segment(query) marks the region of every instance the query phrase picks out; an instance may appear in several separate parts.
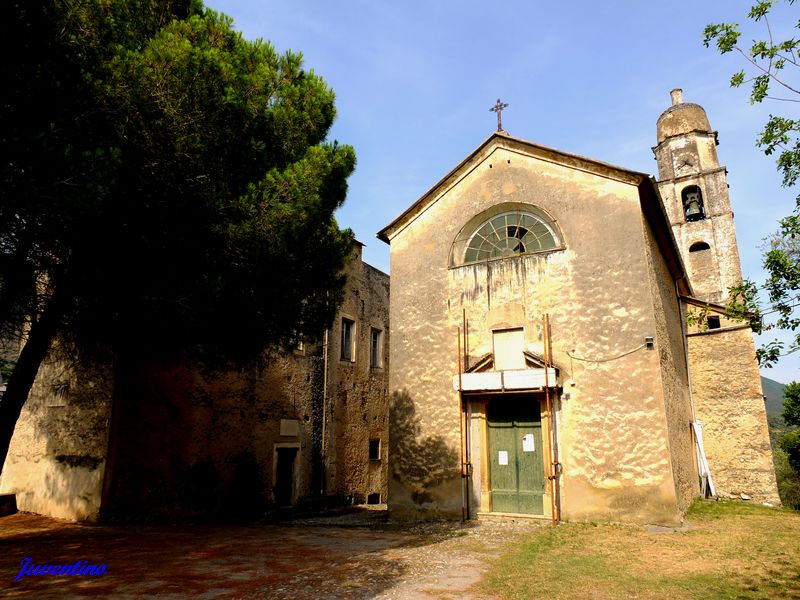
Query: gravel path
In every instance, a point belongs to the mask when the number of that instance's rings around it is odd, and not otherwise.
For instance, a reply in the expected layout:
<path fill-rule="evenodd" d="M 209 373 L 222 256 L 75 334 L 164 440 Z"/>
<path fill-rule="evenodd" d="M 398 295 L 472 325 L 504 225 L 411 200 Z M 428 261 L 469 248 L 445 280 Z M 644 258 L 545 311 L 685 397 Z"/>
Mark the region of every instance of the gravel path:
<path fill-rule="evenodd" d="M 7 598 L 178 598 L 371 599 L 422 599 L 489 598 L 475 588 L 493 559 L 505 546 L 541 525 L 530 519 L 491 519 L 462 523 L 430 523 L 405 526 L 389 523 L 383 510 L 367 510 L 338 516 L 298 519 L 278 524 L 213 524 L 82 526 L 24 513 L 0 518 L 0 597 Z M 108 565 L 103 576 L 24 576 L 14 582 L 26 557 L 34 564 L 72 564 L 79 560 Z"/>

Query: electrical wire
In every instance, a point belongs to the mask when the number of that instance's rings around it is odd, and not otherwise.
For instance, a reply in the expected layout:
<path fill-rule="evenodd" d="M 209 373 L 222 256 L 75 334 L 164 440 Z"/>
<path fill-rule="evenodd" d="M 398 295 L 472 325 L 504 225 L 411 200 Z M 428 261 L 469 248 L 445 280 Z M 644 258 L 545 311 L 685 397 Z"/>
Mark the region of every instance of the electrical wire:
<path fill-rule="evenodd" d="M 782 308 L 775 308 L 771 310 L 760 313 L 761 316 L 764 317 L 763 316 L 778 312 L 782 312 L 783 309 L 788 309 L 800 306 L 800 302 L 796 302 L 798 303 L 782 306 L 780 307 Z M 797 300 L 797 298 L 794 299 Z"/>
<path fill-rule="evenodd" d="M 613 361 L 631 354 L 647 346 L 647 343 L 644 343 L 634 348 L 619 355 L 607 358 L 599 359 L 595 359 L 587 358 L 576 356 L 571 353 L 567 350 L 567 355 L 571 358 L 581 361 L 586 362 L 601 363 Z"/>

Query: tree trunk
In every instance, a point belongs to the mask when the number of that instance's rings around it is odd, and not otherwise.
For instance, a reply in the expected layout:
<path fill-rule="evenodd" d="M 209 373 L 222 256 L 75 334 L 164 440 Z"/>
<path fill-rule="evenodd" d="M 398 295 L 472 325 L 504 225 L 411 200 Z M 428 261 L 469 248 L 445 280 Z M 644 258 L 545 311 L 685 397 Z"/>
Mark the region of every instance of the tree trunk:
<path fill-rule="evenodd" d="M 0 473 L 2 471 L 16 424 L 34 381 L 40 365 L 47 355 L 50 345 L 58 330 L 63 314 L 63 308 L 57 297 L 57 292 L 54 292 L 40 317 L 32 326 L 7 385 L 7 389 L 0 400 Z"/>

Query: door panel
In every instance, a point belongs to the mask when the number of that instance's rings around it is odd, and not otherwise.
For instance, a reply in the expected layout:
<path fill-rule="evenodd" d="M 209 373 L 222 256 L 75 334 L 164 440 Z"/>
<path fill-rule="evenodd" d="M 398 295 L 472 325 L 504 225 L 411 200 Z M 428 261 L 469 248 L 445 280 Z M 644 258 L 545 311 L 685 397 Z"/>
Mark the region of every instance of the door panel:
<path fill-rule="evenodd" d="M 298 450 L 297 448 L 277 448 L 277 461 L 274 491 L 275 502 L 277 506 L 283 507 L 292 505 L 293 498 L 294 474 L 294 466 L 295 460 Z"/>
<path fill-rule="evenodd" d="M 487 413 L 490 477 L 493 511 L 530 514 L 543 514 L 544 472 L 540 407 L 538 398 L 534 396 L 517 396 L 498 396 L 488 404 Z"/>

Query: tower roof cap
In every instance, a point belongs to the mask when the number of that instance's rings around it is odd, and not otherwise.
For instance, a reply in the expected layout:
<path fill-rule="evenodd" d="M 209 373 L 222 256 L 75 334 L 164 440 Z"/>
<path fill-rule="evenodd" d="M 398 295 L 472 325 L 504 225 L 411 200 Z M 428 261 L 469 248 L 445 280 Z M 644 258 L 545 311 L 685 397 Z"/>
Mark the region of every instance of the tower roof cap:
<path fill-rule="evenodd" d="M 657 120 L 657 141 L 659 145 L 668 138 L 686 134 L 692 132 L 713 133 L 704 108 L 698 104 L 682 102 L 682 89 L 673 89 L 671 93 L 673 105 L 663 112 Z"/>

